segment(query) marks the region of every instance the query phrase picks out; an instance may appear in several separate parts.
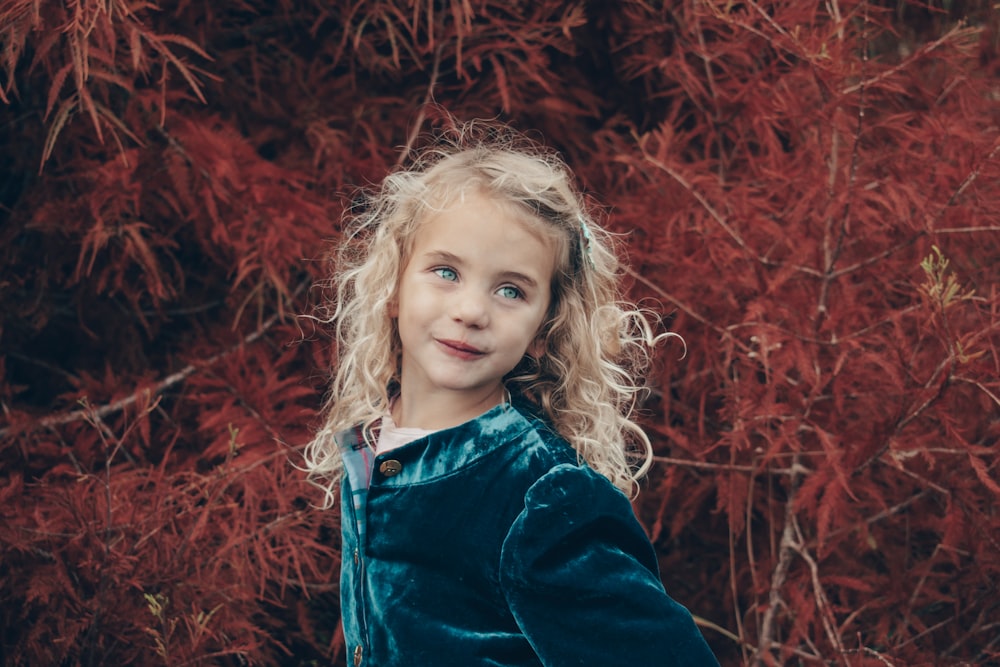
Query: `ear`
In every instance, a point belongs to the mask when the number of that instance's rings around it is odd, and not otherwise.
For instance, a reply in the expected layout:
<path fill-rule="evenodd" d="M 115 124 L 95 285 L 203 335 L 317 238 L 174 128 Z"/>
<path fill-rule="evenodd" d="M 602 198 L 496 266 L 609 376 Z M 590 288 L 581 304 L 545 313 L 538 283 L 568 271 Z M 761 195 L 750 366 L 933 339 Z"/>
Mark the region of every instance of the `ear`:
<path fill-rule="evenodd" d="M 398 298 L 395 297 L 391 300 L 390 300 L 387 306 L 387 313 L 389 317 L 394 319 L 399 317 L 399 312 Z"/>
<path fill-rule="evenodd" d="M 545 339 L 540 335 L 539 335 L 530 343 L 526 351 L 528 355 L 535 358 L 537 360 L 544 356 L 546 349 Z"/>

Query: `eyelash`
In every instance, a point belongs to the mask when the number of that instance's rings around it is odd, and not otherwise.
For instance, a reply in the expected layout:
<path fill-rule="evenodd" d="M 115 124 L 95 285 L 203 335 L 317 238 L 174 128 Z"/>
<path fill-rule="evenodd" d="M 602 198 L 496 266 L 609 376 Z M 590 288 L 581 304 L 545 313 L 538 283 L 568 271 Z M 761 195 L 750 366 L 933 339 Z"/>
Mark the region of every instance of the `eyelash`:
<path fill-rule="evenodd" d="M 432 272 L 441 278 L 452 282 L 456 281 L 458 277 L 458 272 L 449 267 L 439 267 L 432 269 Z M 514 292 L 514 296 L 505 298 L 520 299 L 524 299 L 524 292 L 518 287 L 511 285 L 504 285 L 497 290 L 498 293 L 507 290 L 511 290 Z M 444 274 L 450 274 L 451 277 L 448 277 Z"/>

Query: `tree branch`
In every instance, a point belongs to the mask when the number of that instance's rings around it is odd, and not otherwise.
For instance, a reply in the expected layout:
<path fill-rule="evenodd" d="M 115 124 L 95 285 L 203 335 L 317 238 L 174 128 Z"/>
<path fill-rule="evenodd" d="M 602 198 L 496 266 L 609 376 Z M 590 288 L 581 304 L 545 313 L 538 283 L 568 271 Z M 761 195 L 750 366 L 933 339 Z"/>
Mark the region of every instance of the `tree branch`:
<path fill-rule="evenodd" d="M 99 407 L 87 407 L 42 418 L 26 426 L 8 426 L 0 429 L 0 437 L 44 429 L 49 429 L 74 422 L 91 419 L 98 421 L 108 416 L 119 412 L 141 400 L 149 401 L 171 387 L 180 383 L 199 370 L 212 365 L 225 358 L 242 347 L 260 339 L 281 317 L 281 313 L 275 313 L 261 323 L 257 329 L 232 346 L 203 360 L 189 364 L 180 370 L 169 375 L 152 386 L 139 389 L 127 396 Z M 305 286 L 304 282 L 295 292 L 299 293 Z"/>

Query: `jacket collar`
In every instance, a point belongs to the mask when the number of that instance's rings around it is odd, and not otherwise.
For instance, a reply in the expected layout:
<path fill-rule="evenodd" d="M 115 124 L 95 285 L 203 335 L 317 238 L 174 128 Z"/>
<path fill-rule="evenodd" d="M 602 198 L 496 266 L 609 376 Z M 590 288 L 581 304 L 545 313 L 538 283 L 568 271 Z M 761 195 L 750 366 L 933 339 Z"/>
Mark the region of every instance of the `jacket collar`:
<path fill-rule="evenodd" d="M 434 432 L 376 457 L 370 487 L 395 487 L 432 480 L 447 475 L 474 464 L 499 448 L 518 440 L 521 435 L 541 425 L 530 406 L 522 401 L 499 405 L 471 420 L 451 428 Z M 356 448 L 360 443 L 360 429 L 353 429 L 338 439 L 344 449 Z"/>

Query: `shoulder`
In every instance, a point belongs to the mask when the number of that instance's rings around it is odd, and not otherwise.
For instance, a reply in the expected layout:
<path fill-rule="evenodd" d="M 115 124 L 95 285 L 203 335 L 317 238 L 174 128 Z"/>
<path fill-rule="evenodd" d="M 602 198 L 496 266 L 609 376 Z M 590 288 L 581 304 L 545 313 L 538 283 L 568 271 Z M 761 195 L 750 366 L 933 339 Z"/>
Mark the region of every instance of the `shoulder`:
<path fill-rule="evenodd" d="M 655 560 L 645 533 L 635 516 L 629 498 L 608 479 L 592 469 L 566 440 L 560 436 L 544 417 L 528 408 L 523 415 L 530 424 L 516 448 L 528 478 L 523 489 L 523 504 L 519 515 L 510 527 L 506 540 L 505 553 L 519 562 L 513 571 L 526 567 L 536 558 L 545 558 L 553 548 L 587 548 L 587 544 L 603 541 L 619 543 L 637 556 L 644 565 L 655 570 Z"/>
<path fill-rule="evenodd" d="M 525 460 L 534 463 L 539 475 L 526 497 L 526 508 L 530 509 L 533 504 L 549 506 L 555 500 L 571 504 L 581 498 L 591 497 L 596 501 L 609 504 L 617 510 L 626 509 L 631 517 L 631 504 L 623 493 L 606 477 L 592 469 L 566 439 L 558 433 L 543 413 L 529 404 L 515 404 L 527 426 L 521 433 L 516 448 Z"/>
<path fill-rule="evenodd" d="M 455 468 L 461 467 L 471 459 L 476 461 L 488 457 L 493 464 L 506 460 L 502 467 L 512 466 L 524 473 L 540 476 L 550 468 L 560 464 L 575 463 L 580 460 L 575 450 L 551 425 L 537 408 L 521 399 L 496 407 L 477 418 L 452 429 L 430 436 L 430 440 L 440 446 L 452 460 Z"/>
<path fill-rule="evenodd" d="M 502 546 L 499 584 L 517 623 L 545 665 L 595 664 L 610 665 L 718 665 L 688 611 L 665 592 L 659 576 L 655 551 L 633 512 L 628 498 L 608 480 L 584 465 L 557 465 L 539 478 L 524 495 L 524 508 L 510 527 Z"/>
<path fill-rule="evenodd" d="M 470 474 L 462 477 L 477 484 L 501 484 L 505 490 L 504 497 L 517 505 L 517 513 L 532 504 L 533 498 L 545 503 L 544 497 L 562 487 L 567 492 L 583 483 L 583 479 L 596 481 L 600 477 L 583 462 L 573 447 L 551 427 L 549 423 L 528 405 L 518 402 L 493 411 L 470 423 L 452 436 L 440 435 L 436 447 L 426 453 L 433 456 L 438 453 L 447 456 L 447 472 L 458 477 L 462 471 Z M 581 476 L 581 481 L 564 485 L 562 480 L 567 477 Z"/>
<path fill-rule="evenodd" d="M 534 460 L 545 468 L 565 464 L 574 464 L 582 461 L 575 450 L 566 439 L 562 437 L 546 419 L 528 406 L 519 405 L 513 409 L 517 410 L 523 420 L 525 428 L 519 433 L 517 440 L 514 444 L 520 455 L 529 460 Z"/>
<path fill-rule="evenodd" d="M 564 548 L 575 543 L 611 542 L 623 547 L 651 569 L 656 570 L 655 558 L 645 532 L 636 518 L 629 499 L 605 477 L 589 468 L 586 463 L 573 463 L 555 464 L 538 477 L 525 493 L 523 510 L 508 532 L 508 544 L 517 546 L 521 558 L 533 553 L 540 557 L 554 547 Z"/>

